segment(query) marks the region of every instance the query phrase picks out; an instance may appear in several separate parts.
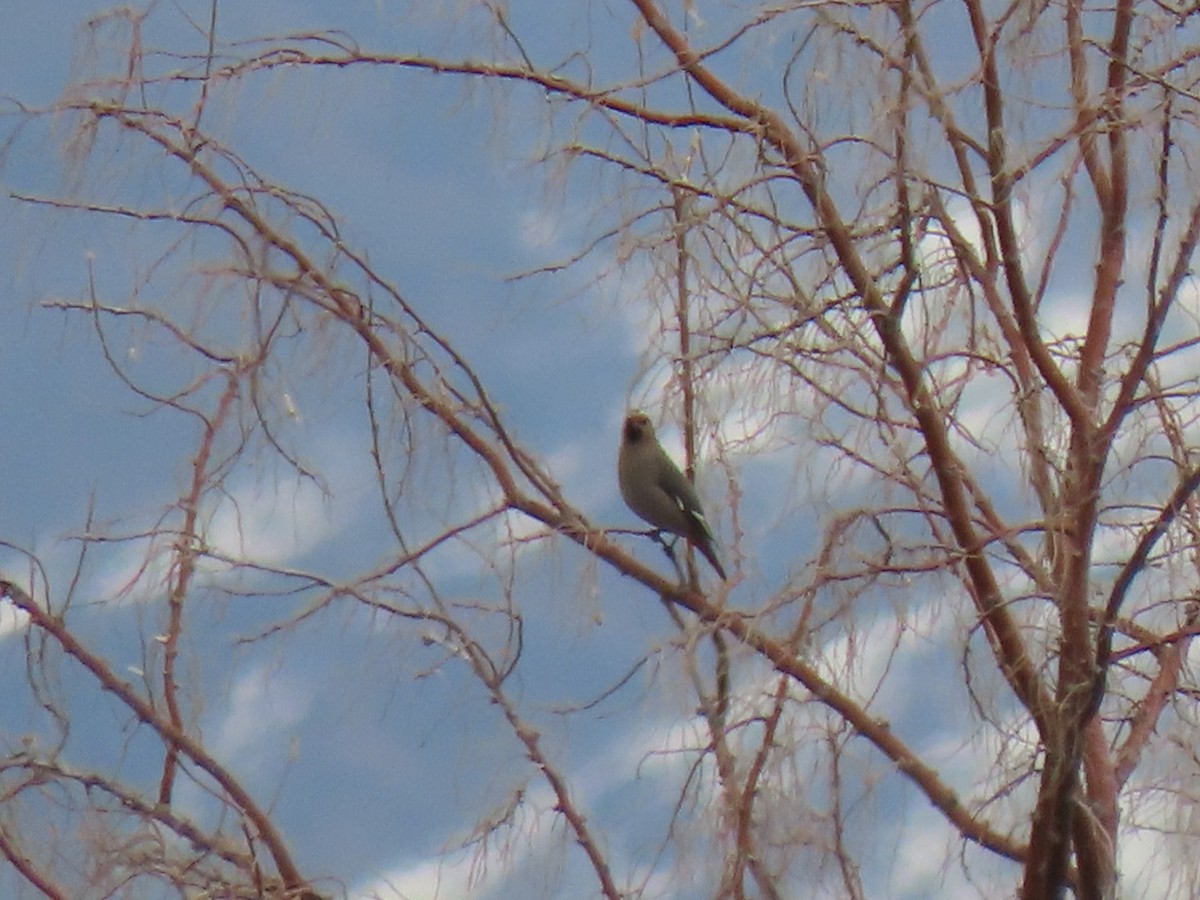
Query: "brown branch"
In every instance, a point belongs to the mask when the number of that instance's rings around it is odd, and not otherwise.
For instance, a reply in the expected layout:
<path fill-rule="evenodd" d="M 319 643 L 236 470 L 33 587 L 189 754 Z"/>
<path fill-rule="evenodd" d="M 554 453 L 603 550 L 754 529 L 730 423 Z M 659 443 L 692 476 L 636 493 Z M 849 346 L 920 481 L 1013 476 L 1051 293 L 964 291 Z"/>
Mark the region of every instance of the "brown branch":
<path fill-rule="evenodd" d="M 778 897 L 774 884 L 762 867 L 752 841 L 751 831 L 754 821 L 755 803 L 767 761 L 776 747 L 775 741 L 778 728 L 784 712 L 790 681 L 785 678 L 779 678 L 772 700 L 772 707 L 763 724 L 763 733 L 741 788 L 742 799 L 738 806 L 735 831 L 740 860 L 744 860 L 749 865 L 763 896 L 771 900 Z"/>
<path fill-rule="evenodd" d="M 164 698 L 172 727 L 181 732 L 185 730 L 179 703 L 176 667 L 183 624 L 184 602 L 189 592 L 202 539 L 197 527 L 201 498 L 210 477 L 208 466 L 217 435 L 231 411 L 239 390 L 238 376 L 229 371 L 226 386 L 218 402 L 216 411 L 211 420 L 205 416 L 202 441 L 192 464 L 192 479 L 188 495 L 180 502 L 184 512 L 184 523 L 176 541 L 172 583 L 168 593 L 169 618 L 163 641 L 162 681 Z M 169 741 L 159 788 L 158 802 L 167 806 L 171 804 L 175 775 L 178 762 L 178 749 Z"/>
<path fill-rule="evenodd" d="M 1130 732 L 1116 754 L 1115 778 L 1118 788 L 1123 788 L 1136 767 L 1144 750 L 1156 728 L 1163 710 L 1178 688 L 1186 654 L 1191 644 L 1191 635 L 1186 635 L 1165 645 L 1156 654 L 1159 667 L 1144 696 L 1137 705 L 1130 727 Z M 1190 628 L 1196 625 L 1199 617 L 1194 608 L 1189 614 L 1186 625 Z"/>
<path fill-rule="evenodd" d="M 1022 250 L 1014 218 L 1012 190 L 1015 176 L 1010 170 L 1005 138 L 1004 103 L 996 55 L 996 40 L 990 31 L 982 3 L 978 0 L 967 0 L 966 5 L 976 46 L 983 66 L 982 83 L 988 138 L 988 164 L 992 193 L 990 211 L 995 222 L 998 251 L 1022 344 L 1038 371 L 1077 429 L 1089 427 L 1091 415 L 1082 398 L 1054 361 L 1043 341 L 1037 321 L 1036 310 L 1022 267 Z"/>
<path fill-rule="evenodd" d="M 560 520 L 557 529 L 564 535 L 652 590 L 695 613 L 705 622 L 721 628 L 766 658 L 777 671 L 804 687 L 815 699 L 843 718 L 862 736 L 888 758 L 967 839 L 1010 859 L 1023 861 L 1027 849 L 1009 836 L 994 831 L 983 821 L 973 816 L 962 804 L 955 791 L 941 780 L 936 770 L 925 764 L 891 729 L 888 722 L 874 718 L 858 703 L 824 679 L 815 667 L 798 657 L 789 644 L 766 635 L 750 619 L 726 610 L 701 593 L 687 590 L 629 556 L 603 534 L 579 529 L 573 522 Z M 538 519 L 550 514 L 550 510 L 533 505 L 524 511 Z"/>
<path fill-rule="evenodd" d="M 204 851 L 212 854 L 240 871 L 250 873 L 253 860 L 247 855 L 236 851 L 229 842 L 207 833 L 194 823 L 171 808 L 150 800 L 141 793 L 94 772 L 74 770 L 56 762 L 18 758 L 0 765 L 5 770 L 26 770 L 38 784 L 47 779 L 72 782 L 82 787 L 87 793 L 100 792 L 110 795 L 123 812 L 131 813 L 143 820 L 158 822 L 182 838 L 191 849 Z M 10 799 L 11 793 L 3 799 Z"/>
<path fill-rule="evenodd" d="M 525 748 L 527 757 L 549 784 L 555 795 L 557 811 L 566 819 L 575 836 L 576 842 L 585 853 L 600 883 L 602 894 L 609 900 L 621 900 L 624 896 L 617 886 L 607 861 L 602 854 L 596 837 L 592 834 L 585 815 L 572 798 L 566 779 L 550 761 L 541 748 L 540 736 L 535 730 L 525 723 L 497 682 L 487 678 L 485 682 L 491 691 L 494 700 L 500 707 L 513 732 Z"/>
<path fill-rule="evenodd" d="M 1093 714 L 1099 707 L 1105 692 L 1108 665 L 1112 657 L 1112 641 L 1115 623 L 1135 578 L 1144 571 L 1151 552 L 1200 487 L 1200 466 L 1196 466 L 1182 475 L 1171 496 L 1150 525 L 1144 529 L 1132 553 L 1117 575 L 1107 601 L 1096 639 L 1096 673 L 1092 687 L 1091 710 Z"/>
<path fill-rule="evenodd" d="M 1101 439 L 1108 445 L 1114 440 L 1121 424 L 1135 405 L 1134 399 L 1139 388 L 1144 384 L 1151 365 L 1158 350 L 1158 343 L 1165 320 L 1186 281 L 1192 277 L 1192 261 L 1200 244 L 1200 201 L 1192 206 L 1187 228 L 1175 254 L 1175 262 L 1165 284 L 1155 293 L 1152 284 L 1146 323 L 1135 354 L 1121 380 L 1117 397 L 1109 416 L 1104 425 Z M 1163 148 L 1164 166 L 1169 152 L 1168 146 Z"/>
<path fill-rule="evenodd" d="M 587 821 L 586 815 L 572 797 L 567 780 L 542 748 L 540 734 L 524 720 L 504 689 L 504 682 L 513 667 L 499 665 L 491 658 L 483 647 L 469 635 L 461 625 L 452 618 L 439 612 L 408 613 L 389 604 L 377 601 L 352 589 L 347 589 L 346 594 L 371 607 L 400 615 L 438 623 L 448 634 L 447 642 L 453 649 L 455 655 L 466 660 L 475 675 L 487 690 L 493 703 L 500 708 L 514 735 L 524 747 L 526 757 L 548 784 L 555 795 L 556 811 L 566 820 L 574 835 L 575 841 L 585 853 L 600 883 L 602 894 L 610 900 L 621 900 L 624 896 L 618 888 L 610 867 Z"/>
<path fill-rule="evenodd" d="M 429 57 L 365 53 L 356 49 L 334 56 L 313 55 L 295 48 L 271 52 L 220 71 L 214 77 L 231 78 L 244 72 L 289 67 L 322 67 L 342 69 L 363 66 L 390 66 L 424 71 L 436 74 L 463 75 L 526 83 L 539 87 L 551 96 L 564 96 L 625 117 L 670 128 L 708 128 L 725 132 L 755 134 L 754 123 L 741 118 L 694 112 L 674 112 L 650 108 L 642 103 L 623 99 L 616 94 L 627 87 L 598 90 L 581 85 L 561 76 L 527 68 L 472 60 L 446 61 Z"/>
<path fill-rule="evenodd" d="M 909 349 L 874 276 L 857 249 L 854 235 L 842 218 L 832 197 L 824 189 L 822 177 L 813 159 L 777 113 L 736 92 L 699 61 L 684 35 L 673 27 L 653 0 L 631 0 L 666 47 L 672 51 L 682 69 L 717 102 L 736 114 L 758 124 L 764 141 L 776 149 L 803 189 L 843 269 L 872 318 L 873 325 L 907 391 L 910 408 L 921 429 L 955 537 L 965 554 L 965 565 L 995 653 L 1003 674 L 1044 734 L 1048 729 L 1051 704 L 1016 623 L 1006 609 L 996 577 L 982 552 L 983 540 L 974 530 L 969 505 L 959 474 L 962 467 L 951 447 L 943 417 L 923 378 L 922 368 Z"/>
<path fill-rule="evenodd" d="M 1108 76 L 1108 88 L 1103 115 L 1107 128 L 1109 152 L 1108 171 L 1096 188 L 1101 216 L 1096 278 L 1085 340 L 1079 359 L 1078 381 L 1080 390 L 1090 407 L 1096 408 L 1103 383 L 1103 368 L 1110 340 L 1117 295 L 1123 276 L 1126 245 L 1126 221 L 1128 214 L 1128 176 L 1127 129 L 1125 121 L 1125 84 L 1128 74 L 1126 66 L 1133 5 L 1132 0 L 1117 0 L 1113 19 Z M 1067 4 L 1072 17 L 1078 4 L 1072 1 Z M 1098 169 L 1089 168 L 1089 172 L 1098 175 Z M 1089 136 L 1089 132 L 1081 137 L 1081 142 Z M 1076 92 L 1086 89 L 1078 85 Z"/>
<path fill-rule="evenodd" d="M 6 829 L 0 826 L 0 855 L 7 859 L 16 871 L 48 900 L 68 900 L 73 895 L 55 883 L 47 874 L 40 871 L 26 855 Z"/>
<path fill-rule="evenodd" d="M 66 654 L 90 672 L 101 689 L 111 694 L 132 711 L 139 721 L 149 726 L 170 746 L 175 748 L 211 777 L 253 827 L 257 835 L 269 851 L 284 886 L 301 900 L 321 900 L 321 896 L 308 888 L 268 813 L 261 808 L 239 781 L 198 742 L 160 715 L 150 702 L 138 695 L 132 686 L 118 677 L 104 660 L 84 646 L 62 619 L 47 612 L 22 589 L 8 580 L 0 578 L 0 597 L 6 597 L 29 617 L 31 625 L 52 638 Z"/>
<path fill-rule="evenodd" d="M 464 417 L 461 406 L 442 391 L 421 381 L 414 367 L 391 350 L 355 297 L 339 286 L 305 254 L 297 243 L 273 226 L 240 191 L 227 185 L 188 145 L 151 127 L 156 122 L 179 128 L 165 118 L 142 118 L 138 112 L 97 105 L 93 110 L 143 134 L 189 167 L 213 192 L 225 208 L 244 221 L 261 239 L 293 261 L 298 270 L 297 280 L 313 285 L 310 299 L 354 329 L 374 359 L 381 363 L 408 395 L 445 425 L 492 473 L 507 506 L 537 519 L 663 596 L 677 601 L 750 646 L 844 718 L 893 762 L 967 838 L 1010 858 L 1022 859 L 1026 849 L 1007 836 L 997 834 L 963 808 L 956 794 L 882 723 L 870 718 L 854 701 L 827 683 L 815 669 L 795 657 L 789 647 L 774 641 L 741 618 L 731 618 L 701 595 L 681 589 L 618 548 L 607 536 L 588 527 L 581 517 L 552 494 L 553 506 L 535 499 L 522 490 L 510 466 L 512 452 L 503 441 L 498 447 Z M 838 216 L 831 199 L 821 191 L 815 172 L 780 119 L 751 105 L 747 107 L 804 182 L 819 209 L 836 248 L 859 289 L 914 398 L 914 412 L 929 437 L 938 474 L 948 495 L 956 533 L 966 549 L 966 564 L 978 589 L 977 598 L 999 643 L 1002 666 L 1020 696 L 1040 718 L 1045 704 L 1036 673 L 1003 603 L 1001 593 L 982 553 L 983 539 L 976 535 L 942 420 L 921 381 L 920 366 L 907 351 L 894 323 L 886 320 L 886 306 L 869 270 L 857 255 L 850 232 Z"/>

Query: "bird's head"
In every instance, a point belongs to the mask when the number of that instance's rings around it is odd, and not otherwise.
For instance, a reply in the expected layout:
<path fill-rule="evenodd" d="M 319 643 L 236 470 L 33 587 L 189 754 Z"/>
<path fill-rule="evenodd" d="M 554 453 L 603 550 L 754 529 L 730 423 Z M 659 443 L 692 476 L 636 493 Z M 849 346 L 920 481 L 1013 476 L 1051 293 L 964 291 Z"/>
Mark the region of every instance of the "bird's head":
<path fill-rule="evenodd" d="M 650 419 L 646 414 L 640 411 L 635 411 L 626 416 L 623 428 L 623 441 L 627 444 L 638 444 L 648 440 L 653 442 L 654 436 L 654 429 Z"/>

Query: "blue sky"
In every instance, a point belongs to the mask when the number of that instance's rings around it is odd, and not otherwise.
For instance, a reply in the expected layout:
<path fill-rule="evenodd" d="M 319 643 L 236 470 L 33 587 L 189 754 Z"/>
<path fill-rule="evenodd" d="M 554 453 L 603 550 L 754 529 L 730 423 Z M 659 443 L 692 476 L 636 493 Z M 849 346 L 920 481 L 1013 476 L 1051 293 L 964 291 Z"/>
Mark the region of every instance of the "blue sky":
<path fill-rule="evenodd" d="M 265 76 L 232 101 L 214 98 L 215 127 L 254 167 L 335 209 L 348 239 L 364 249 L 479 369 L 522 439 L 558 464 L 556 472 L 595 519 L 632 526 L 614 491 L 615 433 L 642 350 L 617 294 L 589 292 L 586 266 L 554 282 L 506 284 L 503 277 L 557 259 L 576 239 L 594 213 L 552 195 L 530 158 L 538 138 L 497 122 L 490 95 L 451 79 L 426 77 L 380 86 L 361 73 Z M 441 652 L 386 622 L 340 606 L 281 640 L 235 648 L 234 643 L 295 610 L 287 600 L 230 601 L 208 584 L 190 618 L 191 702 L 205 697 L 198 727 L 213 748 L 273 809 L 304 870 L 355 896 L 524 896 L 528 885 L 544 882 L 570 894 L 592 878 L 544 822 L 514 837 L 512 878 L 501 861 L 487 862 L 488 879 L 470 875 L 469 852 L 438 863 L 444 849 L 468 837 L 474 821 L 521 786 L 543 811 L 549 800 L 489 702 L 463 669 L 447 664 L 418 680 L 413 673 L 440 661 Z M 8 300 L 0 309 L 7 444 L 3 539 L 38 553 L 58 591 L 70 577 L 89 501 L 101 526 L 137 531 L 184 488 L 196 423 L 161 410 L 125 391 L 104 362 L 87 320 L 42 308 L 44 301 L 86 296 L 89 279 L 114 303 L 130 292 L 157 303 L 174 267 L 147 278 L 158 248 L 137 227 L 97 216 L 61 215 L 7 200 L 0 232 Z M 209 539 L 226 551 L 337 574 L 369 567 L 384 549 L 374 497 L 355 358 L 319 379 L 294 377 L 291 439 L 326 480 L 328 495 L 267 461 L 230 479 L 243 517 L 215 510 Z M 573 551 L 550 560 L 525 598 L 528 647 L 519 692 L 540 716 L 595 695 L 671 633 L 655 598 L 602 572 L 585 609 L 577 608 Z M 644 839 L 661 829 L 668 789 L 653 771 L 633 781 L 604 762 L 614 756 L 630 762 L 669 736 L 678 706 L 659 696 L 651 718 L 633 698 L 581 717 L 548 748 L 578 779 L 580 798 L 607 832 L 615 861 L 650 865 Z M 154 577 L 130 589 L 149 548 L 136 540 L 94 552 L 76 601 L 80 626 L 128 677 L 139 677 L 140 642 L 156 630 Z M 39 7 L 0 39 L 0 91 L 29 105 L 50 104 L 82 66 L 83 22 L 104 5 Z M 91 183 L 65 158 L 63 122 L 41 119 L 14 144 L 3 171 L 5 193 L 170 196 L 178 185 L 126 171 L 122 184 Z M 121 771 L 136 784 L 153 785 L 162 762 L 159 745 L 118 725 L 122 714 L 67 664 L 61 688 L 77 718 L 71 763 Z M 222 7 L 222 36 L 344 26 L 388 36 L 386 11 L 366 4 L 338 23 L 327 4 L 256 4 L 250 22 Z M 136 377 L 185 381 L 189 371 L 167 346 L 117 328 L 114 345 Z M 471 559 L 449 553 L 432 564 L 452 593 L 487 587 Z M 42 729 L 38 712 L 11 693 L 0 707 L 6 743 Z M 168 10 L 148 22 L 148 40 L 188 42 L 186 26 Z M 9 622 L 0 646 L 5 672 L 20 678 L 23 644 Z M 184 785 L 179 805 L 202 819 L 212 804 Z M 19 554 L 3 553 L 6 572 L 27 570 Z M 13 891 L 19 879 L 5 871 L 0 892 Z M 637 691 L 660 694 L 651 679 Z M 688 896 L 685 883 L 666 895 Z"/>
<path fill-rule="evenodd" d="M 550 100 L 532 90 L 505 92 L 447 77 L 283 69 L 216 91 L 205 123 L 262 174 L 327 205 L 345 234 L 473 364 L 514 429 L 594 522 L 633 528 L 613 478 L 618 423 L 630 402 L 653 406 L 663 382 L 661 366 L 646 373 L 649 268 L 613 243 L 554 278 L 508 279 L 567 257 L 627 210 L 610 174 L 581 161 L 564 177 L 536 159 L 551 145 L 543 114 Z M 304 872 L 355 898 L 591 896 L 595 881 L 561 825 L 551 828 L 552 799 L 481 687 L 421 631 L 341 602 L 269 639 L 259 634 L 300 611 L 308 600 L 255 593 L 286 582 L 214 567 L 203 573 L 188 614 L 188 699 L 205 740 L 273 810 Z M 43 117 L 17 135 L 1 168 L 0 271 L 8 272 L 0 315 L 6 471 L 0 539 L 37 553 L 58 592 L 71 576 L 89 502 L 100 528 L 127 533 L 150 527 L 185 486 L 197 423 L 131 395 L 112 374 L 84 317 L 43 307 L 46 300 L 84 298 L 91 278 L 99 295 L 119 303 L 131 295 L 180 310 L 197 297 L 170 293 L 209 252 L 204 242 L 158 266 L 160 233 L 109 217 L 59 213 L 6 198 L 8 194 L 129 198 L 152 205 L 183 195 L 177 171 L 124 163 L 119 141 L 82 169 L 67 156 L 68 122 Z M 654 595 L 560 545 L 523 554 L 519 599 L 525 627 L 523 661 L 510 686 L 598 830 L 618 873 L 651 896 L 679 900 L 710 895 L 706 873 L 655 855 L 691 759 L 675 751 L 701 738 L 672 627 Z M 208 541 L 223 554 L 345 577 L 378 564 L 392 550 L 373 479 L 363 408 L 361 357 L 331 339 L 327 358 L 295 356 L 271 384 L 281 435 L 323 479 L 318 486 L 263 453 L 229 477 L 227 502 L 208 508 Z M 855 638 L 822 633 L 822 658 L 863 691 L 884 677 L 885 647 L 900 646 L 905 670 L 874 701 L 896 730 L 967 792 L 999 750 L 959 727 L 967 705 L 957 654 L 943 652 L 939 640 L 971 623 L 922 613 L 920 596 L 903 595 L 914 610 L 902 628 L 887 615 L 861 611 Z M 878 829 L 857 839 L 867 896 L 1003 895 L 1018 871 L 968 846 L 973 885 L 956 864 L 960 847 L 947 823 L 866 745 L 849 738 L 846 759 L 858 816 Z M 794 467 L 786 446 L 772 454 L 727 457 L 739 491 L 740 552 L 753 547 L 730 603 L 753 605 L 813 551 L 812 522 L 796 509 L 823 467 L 819 458 Z M 376 50 L 457 55 L 482 33 L 473 18 L 448 31 L 445 17 L 396 5 L 310 3 L 223 4 L 221 39 L 338 27 Z M 0 31 L 0 125 L 7 136 L 18 121 L 14 103 L 49 105 L 97 58 L 110 69 L 120 40 L 103 30 L 97 57 L 88 55 L 82 23 L 106 4 L 31 4 L 18 26 Z M 138 678 L 141 646 L 159 628 L 162 560 L 144 540 L 130 540 L 93 551 L 74 602 L 81 628 L 129 678 Z M 60 686 L 77 718 L 69 757 L 78 766 L 117 767 L 135 783 L 154 784 L 162 758 L 158 743 L 131 730 L 113 704 L 64 662 Z M 600 5 L 552 4 L 559 23 L 522 7 L 512 18 L 536 59 L 553 58 L 555 28 L 590 29 L 599 44 L 629 24 Z M 184 384 L 196 371 L 176 350 L 133 328 L 109 333 L 122 364 L 146 383 Z M 428 567 L 450 598 L 494 597 L 494 576 L 466 547 L 452 546 L 431 556 Z M 803 778 L 824 713 L 807 707 L 796 717 L 795 779 L 780 786 L 780 806 L 819 810 L 826 799 Z M 147 42 L 202 52 L 204 43 L 182 14 L 206 21 L 207 3 L 161 5 L 147 21 Z M 518 791 L 528 804 L 487 846 L 447 854 L 489 810 L 504 809 Z M 26 696 L 0 697 L 0 739 L 7 745 L 46 726 Z M 727 543 L 733 531 L 729 486 L 715 464 L 700 479 Z M 24 646 L 16 623 L 0 612 L 0 672 L 22 679 Z M 770 672 L 742 654 L 738 690 L 769 689 Z M 597 697 L 644 659 L 628 686 L 591 710 L 563 714 Z M 813 502 L 845 502 L 871 487 L 849 478 Z M 182 787 L 180 806 L 203 820 L 213 805 L 199 790 Z M 481 499 L 467 480 L 447 491 L 447 505 L 469 507 Z M 5 573 L 28 572 L 20 553 L 0 551 Z M 215 315 L 198 326 L 237 337 L 229 322 Z M 14 873 L 0 872 L 0 895 L 14 890 Z M 227 286 L 217 283 L 206 299 L 217 309 Z M 594 61 L 618 69 L 630 60 L 615 54 Z M 664 440 L 678 456 L 679 436 L 668 428 Z M 647 541 L 640 556 L 666 566 Z M 702 860 L 703 837 L 683 843 Z M 903 684 L 932 685 L 915 696 Z"/>

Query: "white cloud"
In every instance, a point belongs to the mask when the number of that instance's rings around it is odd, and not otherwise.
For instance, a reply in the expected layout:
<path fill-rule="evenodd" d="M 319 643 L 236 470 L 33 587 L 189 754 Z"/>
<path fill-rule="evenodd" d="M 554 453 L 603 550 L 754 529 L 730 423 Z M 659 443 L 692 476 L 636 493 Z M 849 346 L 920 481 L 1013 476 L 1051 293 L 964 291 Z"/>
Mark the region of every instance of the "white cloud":
<path fill-rule="evenodd" d="M 332 538 L 348 526 L 361 509 L 363 485 L 371 482 L 366 460 L 356 467 L 340 448 L 351 445 L 344 435 L 329 434 L 316 437 L 314 455 L 321 459 L 320 469 L 329 488 L 291 473 L 268 483 L 249 472 L 229 481 L 224 492 L 210 494 L 200 513 L 198 527 L 204 547 L 215 555 L 233 560 L 253 559 L 258 565 L 285 565 Z M 167 589 L 169 572 L 173 561 L 175 536 L 168 530 L 155 537 L 138 538 L 113 545 L 92 578 L 89 594 L 93 598 L 147 602 L 161 597 Z M 225 570 L 228 564 L 205 558 L 200 564 L 201 570 L 211 575 Z M 146 530 L 179 528 L 181 513 L 163 522 L 145 524 Z"/>
<path fill-rule="evenodd" d="M 3 552 L 0 556 L 0 573 L 17 588 L 23 591 L 36 602 L 40 602 L 40 595 L 34 585 L 34 577 L 28 559 L 24 554 Z M 28 616 L 16 607 L 8 598 L 0 597 L 0 641 L 9 636 L 23 632 L 28 624 Z M 41 584 L 41 579 L 37 577 L 37 583 Z"/>
<path fill-rule="evenodd" d="M 253 764 L 260 759 L 277 759 L 281 736 L 287 735 L 303 721 L 312 703 L 312 692 L 302 678 L 290 673 L 286 674 L 271 666 L 259 665 L 241 676 L 234 685 L 229 700 L 229 711 L 216 729 L 214 746 L 218 757 L 229 759 L 238 758 L 244 766 L 247 762 Z"/>
<path fill-rule="evenodd" d="M 538 857 L 553 840 L 561 838 L 562 833 L 553 798 L 548 788 L 537 788 L 524 795 L 521 808 L 512 813 L 514 826 L 498 828 L 488 838 L 474 843 L 472 847 L 435 858 L 416 860 L 398 865 L 386 873 L 350 889 L 349 896 L 355 900 L 455 900 L 463 897 L 482 898 L 499 893 L 510 879 L 529 861 Z"/>
<path fill-rule="evenodd" d="M 311 480 L 292 479 L 268 486 L 243 484 L 219 504 L 204 532 L 205 542 L 219 554 L 233 558 L 250 558 L 260 563 L 277 564 L 302 555 L 327 539 L 338 530 L 331 502 Z"/>
<path fill-rule="evenodd" d="M 0 640 L 10 635 L 22 632 L 28 625 L 28 615 L 14 606 L 8 600 L 0 600 Z"/>
<path fill-rule="evenodd" d="M 142 602 L 161 596 L 166 591 L 169 560 L 163 541 L 155 541 L 149 538 L 140 538 L 120 543 L 120 548 L 108 555 L 94 578 L 90 594 L 98 600 L 109 600 L 118 599 Z"/>
<path fill-rule="evenodd" d="M 528 249 L 552 248 L 559 244 L 563 228 L 562 216 L 541 208 L 523 211 L 519 216 L 517 222 L 517 232 L 524 247 Z"/>
<path fill-rule="evenodd" d="M 409 865 L 399 867 L 363 885 L 350 889 L 349 896 L 355 900 L 442 900 L 449 898 L 480 897 L 480 892 L 474 872 L 476 861 L 471 853 L 459 853 L 455 859 L 434 859 L 417 861 Z"/>
<path fill-rule="evenodd" d="M 1189 845 L 1194 846 L 1194 837 L 1188 835 L 1185 841 L 1177 835 L 1156 832 L 1147 828 L 1131 829 L 1122 829 L 1118 849 L 1118 868 L 1120 875 L 1120 896 L 1128 898 L 1161 898 L 1195 896 L 1189 891 L 1184 890 L 1180 881 L 1189 877 L 1191 866 L 1185 862 L 1186 854 L 1191 852 Z"/>

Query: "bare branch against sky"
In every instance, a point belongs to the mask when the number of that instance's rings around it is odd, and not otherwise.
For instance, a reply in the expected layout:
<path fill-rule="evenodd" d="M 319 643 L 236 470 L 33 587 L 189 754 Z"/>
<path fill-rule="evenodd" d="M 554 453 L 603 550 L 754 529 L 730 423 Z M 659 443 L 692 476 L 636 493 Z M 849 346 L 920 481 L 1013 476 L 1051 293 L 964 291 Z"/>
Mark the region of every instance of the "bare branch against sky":
<path fill-rule="evenodd" d="M 216 0 L 108 8 L 78 0 L 32 14 L 0 38 L 4 264 L 5 523 L 0 535 L 0 892 L 3 896 L 442 897 L 1192 897 L 1200 888 L 1195 786 L 1200 767 L 1192 641 L 1200 629 L 1197 429 L 1200 305 L 1191 272 L 1200 232 L 1195 11 L 1161 4 L 791 3 L 223 4 Z M 674 496 L 705 512 L 714 533 L 648 531 L 620 503 L 616 465 L 622 422 L 633 409 L 698 491 L 676 478 Z"/>

